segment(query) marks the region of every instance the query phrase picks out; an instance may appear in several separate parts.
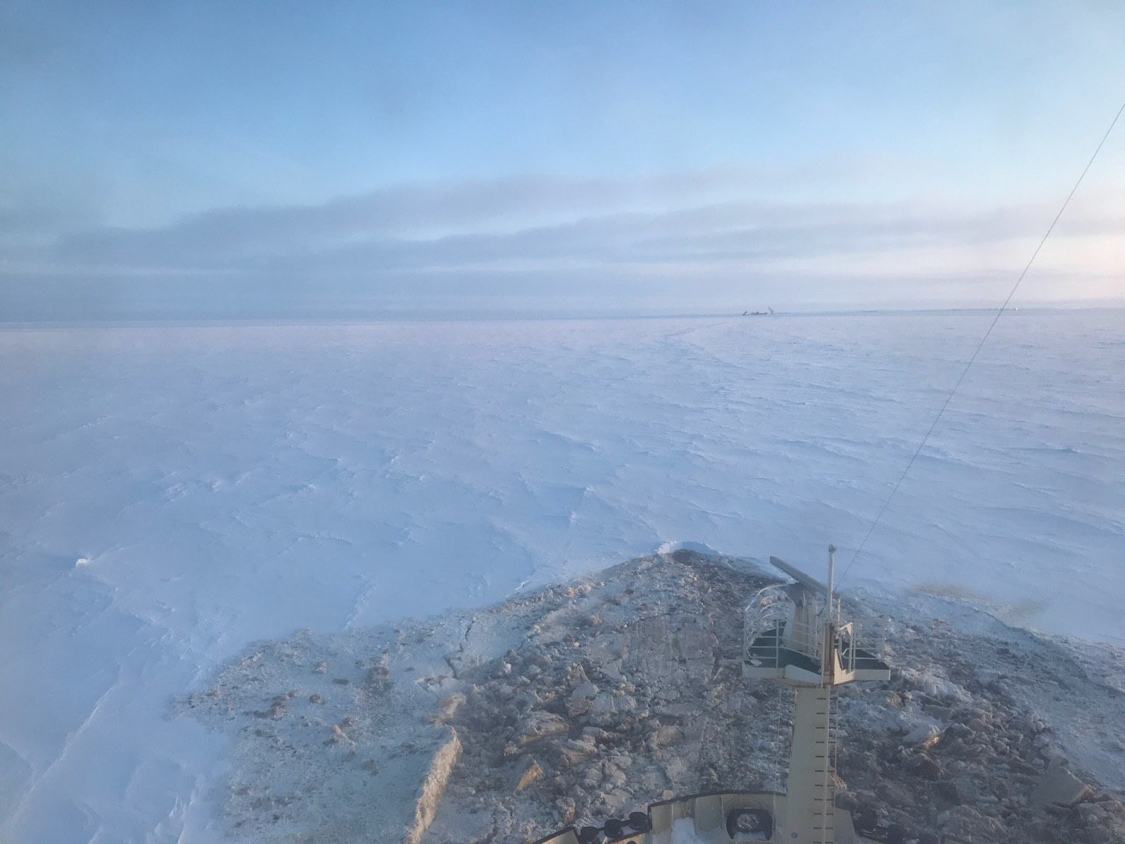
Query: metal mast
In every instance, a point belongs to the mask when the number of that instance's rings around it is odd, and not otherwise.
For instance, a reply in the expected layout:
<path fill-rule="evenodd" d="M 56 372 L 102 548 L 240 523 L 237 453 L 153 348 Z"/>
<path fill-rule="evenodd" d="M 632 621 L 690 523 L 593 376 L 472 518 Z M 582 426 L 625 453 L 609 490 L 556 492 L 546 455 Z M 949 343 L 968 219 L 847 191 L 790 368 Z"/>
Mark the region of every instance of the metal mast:
<path fill-rule="evenodd" d="M 792 584 L 768 587 L 757 594 L 747 607 L 744 676 L 774 680 L 794 689 L 794 714 L 784 815 L 777 821 L 784 833 L 780 839 L 795 844 L 835 844 L 838 820 L 835 809 L 834 752 L 836 738 L 833 687 L 856 681 L 890 679 L 890 668 L 871 651 L 859 646 L 854 623 L 841 624 L 834 594 L 834 545 L 829 548 L 828 587 L 774 556 L 769 561 L 796 581 Z"/>

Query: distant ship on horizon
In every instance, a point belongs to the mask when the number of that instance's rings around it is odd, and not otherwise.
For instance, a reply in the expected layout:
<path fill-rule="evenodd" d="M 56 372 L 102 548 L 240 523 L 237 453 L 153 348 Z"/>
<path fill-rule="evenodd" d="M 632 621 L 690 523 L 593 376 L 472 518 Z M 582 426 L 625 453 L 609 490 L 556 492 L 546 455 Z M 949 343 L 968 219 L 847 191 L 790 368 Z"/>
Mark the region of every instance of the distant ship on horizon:
<path fill-rule="evenodd" d="M 767 308 L 767 311 L 744 311 L 741 316 L 758 316 L 773 315 L 775 311 L 771 308 Z"/>

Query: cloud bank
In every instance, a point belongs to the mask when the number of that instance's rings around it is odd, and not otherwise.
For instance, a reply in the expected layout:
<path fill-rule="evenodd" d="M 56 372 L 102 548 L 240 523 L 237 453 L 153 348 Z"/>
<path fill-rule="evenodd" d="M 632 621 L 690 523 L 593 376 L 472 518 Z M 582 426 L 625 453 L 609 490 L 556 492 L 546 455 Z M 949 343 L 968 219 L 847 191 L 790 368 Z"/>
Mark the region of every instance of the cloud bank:
<path fill-rule="evenodd" d="M 707 171 L 647 178 L 603 179 L 527 176 L 444 184 L 410 184 L 304 206 L 216 208 L 155 229 L 99 227 L 47 233 L 53 220 L 41 209 L 0 208 L 6 257 L 0 265 L 0 305 L 8 320 L 125 318 L 131 316 L 254 317 L 316 315 L 367 316 L 408 311 L 701 312 L 773 305 L 782 308 L 987 304 L 1001 297 L 1028 259 L 1056 209 L 1048 202 L 967 210 L 935 201 L 890 202 L 762 201 L 764 176 L 743 171 Z M 1125 266 L 1125 203 L 1107 193 L 1074 205 L 1045 248 L 1023 291 L 1029 301 L 1096 300 L 1125 296 L 1120 267 Z"/>

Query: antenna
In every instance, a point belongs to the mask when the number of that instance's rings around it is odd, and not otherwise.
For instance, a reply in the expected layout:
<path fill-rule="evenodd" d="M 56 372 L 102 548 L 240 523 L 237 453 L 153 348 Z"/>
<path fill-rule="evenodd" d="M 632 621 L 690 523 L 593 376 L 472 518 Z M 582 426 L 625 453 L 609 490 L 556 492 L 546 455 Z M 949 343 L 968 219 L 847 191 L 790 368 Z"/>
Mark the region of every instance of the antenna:
<path fill-rule="evenodd" d="M 835 561 L 834 557 L 837 549 L 835 545 L 830 544 L 828 549 L 829 559 L 827 597 L 828 601 L 828 618 L 831 623 L 835 619 L 833 608 L 834 594 L 834 581 Z"/>
<path fill-rule="evenodd" d="M 825 596 L 829 594 L 829 588 L 814 578 L 806 574 L 802 571 L 794 566 L 775 556 L 771 556 L 769 560 L 771 564 L 786 574 L 798 583 L 810 590 Z"/>

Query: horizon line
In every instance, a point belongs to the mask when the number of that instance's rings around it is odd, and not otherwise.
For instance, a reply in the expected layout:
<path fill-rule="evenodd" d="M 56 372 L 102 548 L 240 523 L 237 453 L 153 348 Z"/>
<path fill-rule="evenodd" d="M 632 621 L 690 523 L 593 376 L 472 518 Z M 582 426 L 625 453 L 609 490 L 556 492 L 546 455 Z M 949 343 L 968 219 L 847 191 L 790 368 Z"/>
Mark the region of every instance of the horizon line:
<path fill-rule="evenodd" d="M 965 305 L 913 307 L 898 306 L 854 307 L 829 307 L 775 311 L 770 313 L 731 311 L 694 311 L 587 310 L 548 312 L 540 310 L 494 309 L 453 310 L 449 309 L 410 309 L 373 311 L 360 313 L 353 311 L 319 312 L 296 315 L 283 313 L 250 315 L 194 314 L 143 314 L 53 319 L 0 319 L 0 330 L 26 328 L 157 327 L 222 326 L 406 323 L 413 322 L 505 322 L 688 319 L 756 319 L 829 316 L 930 315 L 965 313 L 995 313 L 1001 305 Z M 1005 313 L 1036 312 L 1108 311 L 1125 309 L 1125 300 L 1102 300 L 1095 302 L 1061 301 L 1006 307 Z"/>

